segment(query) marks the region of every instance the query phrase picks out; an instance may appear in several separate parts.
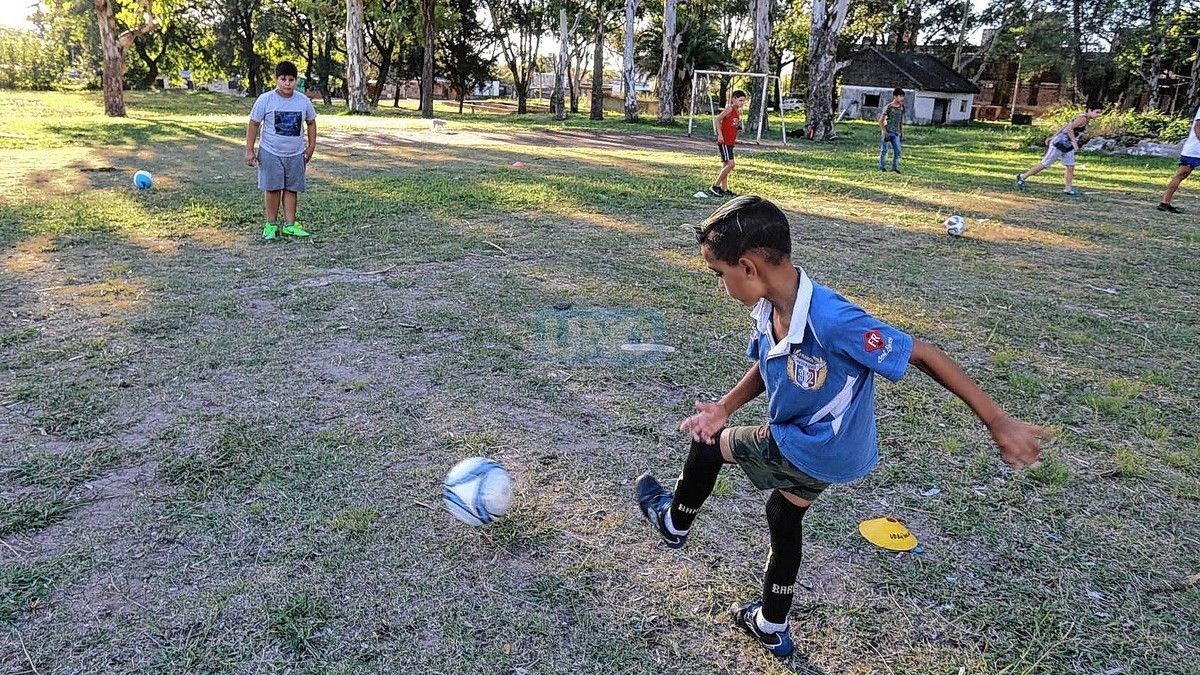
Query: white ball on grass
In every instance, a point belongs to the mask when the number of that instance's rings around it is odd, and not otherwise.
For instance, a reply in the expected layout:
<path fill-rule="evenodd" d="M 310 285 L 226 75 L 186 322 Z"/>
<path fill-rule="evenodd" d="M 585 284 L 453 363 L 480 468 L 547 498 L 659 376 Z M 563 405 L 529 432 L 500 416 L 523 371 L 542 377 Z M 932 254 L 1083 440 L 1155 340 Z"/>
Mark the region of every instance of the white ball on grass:
<path fill-rule="evenodd" d="M 960 236 L 966 231 L 967 227 L 966 221 L 960 216 L 956 215 L 952 215 L 944 221 L 944 226 L 947 233 L 952 236 Z"/>
<path fill-rule="evenodd" d="M 512 479 L 504 468 L 494 460 L 482 457 L 472 457 L 460 461 L 452 467 L 445 477 L 443 495 L 446 508 L 454 517 L 472 526 L 480 526 L 488 523 L 507 512 L 512 498 Z"/>

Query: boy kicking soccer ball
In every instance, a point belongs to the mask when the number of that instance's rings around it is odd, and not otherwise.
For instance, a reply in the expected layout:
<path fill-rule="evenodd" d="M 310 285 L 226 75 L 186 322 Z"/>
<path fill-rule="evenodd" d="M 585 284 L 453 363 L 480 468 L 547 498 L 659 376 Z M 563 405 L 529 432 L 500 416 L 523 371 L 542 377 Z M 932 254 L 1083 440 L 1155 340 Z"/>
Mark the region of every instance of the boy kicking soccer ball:
<path fill-rule="evenodd" d="M 715 196 L 732 196 L 736 195 L 728 187 L 728 179 L 735 166 L 734 151 L 738 132 L 742 127 L 740 112 L 747 99 L 746 93 L 741 90 L 736 90 L 732 93 L 729 105 L 713 119 L 717 135 L 717 144 L 722 163 L 722 167 L 710 190 Z"/>
<path fill-rule="evenodd" d="M 1086 111 L 1076 116 L 1059 131 L 1047 139 L 1046 144 L 1048 149 L 1041 162 L 1016 175 L 1016 186 L 1021 189 L 1025 188 L 1027 180 L 1050 166 L 1057 160 L 1061 160 L 1065 168 L 1063 193 L 1072 196 L 1080 194 L 1073 186 L 1075 163 L 1075 153 L 1080 149 L 1080 142 L 1086 132 L 1089 122 L 1102 114 L 1102 108 L 1097 104 L 1089 104 Z"/>
<path fill-rule="evenodd" d="M 680 430 L 692 436 L 691 447 L 673 494 L 647 473 L 636 480 L 639 509 L 669 548 L 681 548 L 724 463 L 737 463 L 757 488 L 772 491 L 765 508 L 770 545 L 761 599 L 732 607 L 733 624 L 778 656 L 786 656 L 794 650 L 786 620 L 801 559 L 802 520 L 808 507 L 831 483 L 847 483 L 865 476 L 878 461 L 874 404 L 874 374 L 897 382 L 912 364 L 965 402 L 987 427 L 1005 462 L 1017 469 L 1038 462 L 1042 430 L 1008 416 L 962 369 L 936 346 L 923 342 L 873 317 L 832 290 L 817 283 L 790 260 L 791 240 L 787 218 L 777 206 L 754 195 L 728 201 L 696 229 L 701 253 L 724 291 L 751 309 L 753 328 L 746 355 L 755 361 L 738 383 L 717 402 L 696 402 L 696 413 L 682 422 Z M 726 426 L 734 412 L 765 391 L 768 397 L 769 422 L 758 426 Z"/>

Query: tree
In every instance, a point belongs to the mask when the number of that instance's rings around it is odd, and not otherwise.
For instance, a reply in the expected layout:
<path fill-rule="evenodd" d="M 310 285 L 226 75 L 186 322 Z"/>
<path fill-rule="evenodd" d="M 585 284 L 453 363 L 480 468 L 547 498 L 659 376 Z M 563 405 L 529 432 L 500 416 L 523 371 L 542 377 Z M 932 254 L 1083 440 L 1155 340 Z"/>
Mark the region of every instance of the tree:
<path fill-rule="evenodd" d="M 805 129 L 806 137 L 815 140 L 828 140 L 835 136 L 833 125 L 833 96 L 836 74 L 849 63 L 836 61 L 837 41 L 846 20 L 848 0 L 832 0 L 832 5 L 826 0 L 813 0 L 813 13 L 808 46 L 809 62 L 808 74 L 809 88 L 806 103 L 806 120 Z"/>
<path fill-rule="evenodd" d="M 753 45 L 749 71 L 755 73 L 769 74 L 769 45 L 772 28 L 771 14 L 772 0 L 753 0 L 751 4 L 751 16 L 753 28 Z M 748 118 L 751 122 L 751 127 L 756 128 L 765 113 L 766 100 L 768 91 L 766 78 L 754 78 L 751 90 L 751 105 Z"/>
<path fill-rule="evenodd" d="M 555 63 L 555 82 L 551 100 L 551 109 L 555 120 L 563 121 L 567 118 L 566 108 L 564 100 L 568 65 L 570 56 L 568 52 L 570 37 L 577 31 L 582 14 L 577 15 L 573 24 L 568 30 L 567 19 L 567 13 L 565 9 L 559 8 L 559 53 Z"/>
<path fill-rule="evenodd" d="M 48 40 L 31 31 L 4 27 L 0 27 L 0 88 L 45 90 L 51 88 L 57 75 L 62 71 L 65 64 L 54 52 L 53 47 Z"/>
<path fill-rule="evenodd" d="M 152 88 L 162 72 L 170 72 L 174 66 L 189 66 L 189 60 L 198 51 L 203 40 L 203 23 L 192 2 L 185 0 L 169 0 L 156 3 L 155 7 L 159 29 L 138 36 L 131 44 L 140 61 L 129 65 L 127 72 L 129 78 L 136 76 L 136 85 L 146 88 Z"/>
<path fill-rule="evenodd" d="M 791 80 L 788 85 L 788 92 L 799 91 L 797 80 L 800 73 L 804 72 L 800 65 L 807 62 L 807 44 L 812 21 L 807 8 L 808 3 L 801 0 L 793 0 L 787 4 L 781 5 L 779 9 L 778 18 L 774 23 L 772 31 L 771 49 L 773 53 L 772 59 L 776 76 L 781 78 L 776 82 L 781 85 L 783 69 L 792 65 Z"/>
<path fill-rule="evenodd" d="M 1180 5 L 1180 0 L 1174 0 L 1172 9 L 1160 18 L 1153 15 L 1155 9 L 1151 9 L 1151 23 L 1150 27 L 1153 43 L 1148 72 L 1144 70 L 1139 71 L 1149 91 L 1149 97 L 1147 103 L 1148 110 L 1155 111 L 1159 110 L 1160 87 L 1160 76 L 1163 71 L 1164 54 L 1166 50 L 1166 41 L 1176 20 Z M 1151 1 L 1151 7 L 1155 7 L 1159 3 Z"/>
<path fill-rule="evenodd" d="M 1190 82 L 1187 97 L 1187 103 L 1181 110 L 1185 116 L 1190 116 L 1194 114 L 1200 106 L 1200 37 L 1197 37 L 1195 49 L 1190 72 Z"/>
<path fill-rule="evenodd" d="M 491 32 L 500 47 L 502 55 L 513 77 L 518 100 L 518 114 L 528 113 L 528 92 L 540 46 L 541 39 L 545 32 L 549 14 L 545 0 L 484 0 L 488 10 Z"/>
<path fill-rule="evenodd" d="M 269 5 L 264 5 L 261 0 L 212 0 L 206 10 L 215 15 L 216 49 L 222 62 L 239 67 L 245 75 L 249 95 L 257 97 L 263 90 L 262 84 L 268 77 L 269 63 L 260 56 L 260 51 L 265 51 L 267 42 L 273 33 L 271 25 L 277 22 L 273 12 L 279 8 Z"/>
<path fill-rule="evenodd" d="M 421 22 L 423 39 L 423 61 L 421 81 L 421 116 L 425 118 L 433 118 L 434 58 L 436 28 L 435 15 L 435 0 L 421 0 L 422 18 Z"/>
<path fill-rule="evenodd" d="M 591 84 L 591 97 L 589 115 L 589 119 L 597 121 L 604 119 L 603 56 L 605 27 L 610 18 L 610 14 L 606 7 L 605 0 L 597 0 L 596 4 L 593 43 L 594 48 Z"/>
<path fill-rule="evenodd" d="M 459 114 L 463 112 L 463 101 L 472 87 L 488 79 L 495 59 L 482 56 L 491 45 L 491 37 L 478 21 L 475 0 L 449 0 L 449 13 L 442 32 L 442 61 L 446 76 L 452 88 L 458 94 Z"/>
<path fill-rule="evenodd" d="M 625 16 L 623 66 L 622 70 L 623 88 L 625 95 L 624 111 L 625 115 L 625 121 L 630 123 L 637 122 L 639 117 L 639 110 L 636 98 L 636 77 L 634 55 L 634 32 L 636 13 L 639 6 L 639 0 L 625 0 Z"/>
<path fill-rule="evenodd" d="M 362 0 L 347 0 L 346 35 L 346 50 L 347 56 L 346 65 L 347 103 L 351 113 L 365 114 L 370 112 L 370 106 L 366 95 L 364 6 Z"/>
<path fill-rule="evenodd" d="M 658 124 L 674 124 L 674 110 L 675 98 L 674 94 L 675 76 L 680 39 L 677 29 L 677 0 L 665 0 L 663 13 L 662 46 L 662 59 L 659 71 L 659 109 L 657 118 Z"/>
<path fill-rule="evenodd" d="M 679 16 L 677 36 L 678 47 L 674 67 L 675 79 L 672 85 L 673 95 L 672 104 L 673 110 L 682 110 L 690 92 L 690 85 L 695 69 L 725 69 L 731 66 L 732 57 L 726 50 L 724 38 L 708 7 L 688 5 Z M 663 57 L 661 51 L 663 43 L 658 27 L 659 23 L 655 21 L 643 32 L 638 41 L 638 62 L 644 70 L 651 70 L 655 64 L 661 64 Z"/>
<path fill-rule="evenodd" d="M 376 78 L 377 86 L 369 92 L 370 104 L 373 108 L 378 105 L 384 86 L 392 72 L 393 60 L 397 45 L 408 30 L 407 24 L 412 20 L 412 3 L 405 0 L 369 0 L 364 7 L 365 12 L 364 23 L 368 46 L 374 47 L 374 53 L 376 58 L 372 58 L 372 51 L 368 49 L 366 56 L 368 62 L 375 66 L 377 74 Z"/>
<path fill-rule="evenodd" d="M 586 7 L 587 3 L 572 0 L 565 3 L 576 16 L 576 27 L 570 31 L 566 78 L 568 86 L 570 113 L 579 113 L 579 100 L 587 57 L 588 47 L 594 45 L 591 37 L 594 33 L 596 17 Z"/>
<path fill-rule="evenodd" d="M 140 0 L 145 10 L 144 17 L 145 23 L 139 27 L 130 29 L 118 34 L 113 4 L 113 0 L 94 0 L 103 58 L 102 80 L 104 93 L 105 115 L 112 117 L 126 117 L 123 95 L 123 85 L 126 51 L 136 37 L 147 32 L 154 30 L 157 26 L 150 12 L 150 0 Z"/>

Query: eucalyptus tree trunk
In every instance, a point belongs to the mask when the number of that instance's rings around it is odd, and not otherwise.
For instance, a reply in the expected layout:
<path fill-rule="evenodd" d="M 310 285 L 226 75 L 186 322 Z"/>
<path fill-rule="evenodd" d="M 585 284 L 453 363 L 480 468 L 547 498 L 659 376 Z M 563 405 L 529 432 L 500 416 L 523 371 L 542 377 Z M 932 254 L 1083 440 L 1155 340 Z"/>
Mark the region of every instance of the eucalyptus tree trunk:
<path fill-rule="evenodd" d="M 434 59 L 435 15 L 435 0 L 421 0 L 422 14 L 422 23 L 424 42 L 424 50 L 421 83 L 421 116 L 425 118 L 433 118 Z"/>
<path fill-rule="evenodd" d="M 837 72 L 849 63 L 836 61 L 836 48 L 839 35 L 845 23 L 849 0 L 832 0 L 832 4 L 827 0 L 813 0 L 812 24 L 808 42 L 809 64 L 809 88 L 806 104 L 806 137 L 813 140 L 827 140 L 834 137 L 833 118 L 833 94 Z"/>
<path fill-rule="evenodd" d="M 626 122 L 637 122 L 639 118 L 639 110 L 636 97 L 636 83 L 634 57 L 634 35 L 635 17 L 638 4 L 638 0 L 625 0 L 625 36 L 623 60 L 623 84 L 625 95 L 624 109 Z"/>
<path fill-rule="evenodd" d="M 369 102 L 366 95 L 364 14 L 363 0 L 347 0 L 346 39 L 346 52 L 347 56 L 346 69 L 347 101 L 350 113 L 369 113 Z"/>
<path fill-rule="evenodd" d="M 593 39 L 594 43 L 592 82 L 590 112 L 589 119 L 594 120 L 602 120 L 604 116 L 603 63 L 604 29 L 606 12 L 603 0 L 597 0 L 596 15 L 596 25 Z"/>
<path fill-rule="evenodd" d="M 659 74 L 659 108 L 657 118 L 658 124 L 674 124 L 674 84 L 678 55 L 678 49 L 681 37 L 677 32 L 677 23 L 676 16 L 678 0 L 665 0 L 664 13 L 662 58 Z"/>
<path fill-rule="evenodd" d="M 771 0 L 752 0 L 751 7 L 753 30 L 753 48 L 750 65 L 750 72 L 769 74 L 769 55 L 768 51 L 771 33 L 771 20 L 770 16 Z M 754 78 L 751 88 L 751 104 L 749 112 L 752 128 L 757 131 L 765 113 L 767 103 L 768 91 L 766 78 Z"/>
<path fill-rule="evenodd" d="M 564 101 L 565 95 L 566 73 L 568 58 L 568 34 L 566 10 L 559 8 L 559 51 L 556 61 L 554 86 L 550 104 L 554 119 L 560 121 L 568 119 Z"/>

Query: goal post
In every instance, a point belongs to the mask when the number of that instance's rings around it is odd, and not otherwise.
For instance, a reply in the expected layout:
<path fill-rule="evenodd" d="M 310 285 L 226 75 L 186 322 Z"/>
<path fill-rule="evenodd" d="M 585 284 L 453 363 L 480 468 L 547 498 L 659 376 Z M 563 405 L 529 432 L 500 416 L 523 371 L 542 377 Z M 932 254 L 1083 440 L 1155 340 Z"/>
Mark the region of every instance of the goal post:
<path fill-rule="evenodd" d="M 755 78 L 763 78 L 762 92 L 765 99 L 759 107 L 760 113 L 759 118 L 752 121 L 755 125 L 755 142 L 761 142 L 764 128 L 766 124 L 767 108 L 773 81 L 780 81 L 778 76 L 762 73 L 708 70 L 694 70 L 693 74 L 689 107 L 688 136 L 693 134 L 697 97 L 702 76 L 705 84 L 704 93 L 709 99 L 710 112 L 713 116 L 714 134 L 716 133 L 715 120 L 715 107 L 712 94 L 712 82 L 714 77 L 749 77 L 753 83 Z M 781 134 L 782 144 L 787 145 L 786 115 L 781 102 L 780 108 Z"/>

